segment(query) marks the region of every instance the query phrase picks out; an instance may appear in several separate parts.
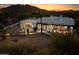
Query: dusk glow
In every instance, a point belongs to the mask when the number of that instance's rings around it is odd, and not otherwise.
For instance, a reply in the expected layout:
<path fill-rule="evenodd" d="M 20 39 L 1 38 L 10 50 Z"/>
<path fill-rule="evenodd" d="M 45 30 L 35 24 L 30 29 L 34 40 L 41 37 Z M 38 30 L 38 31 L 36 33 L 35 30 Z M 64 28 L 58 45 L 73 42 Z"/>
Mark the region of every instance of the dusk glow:
<path fill-rule="evenodd" d="M 64 10 L 72 10 L 70 9 L 75 10 L 79 10 L 79 5 L 77 4 L 30 4 L 37 7 L 38 7 L 42 9 L 51 10 L 59 10 L 57 11 Z"/>

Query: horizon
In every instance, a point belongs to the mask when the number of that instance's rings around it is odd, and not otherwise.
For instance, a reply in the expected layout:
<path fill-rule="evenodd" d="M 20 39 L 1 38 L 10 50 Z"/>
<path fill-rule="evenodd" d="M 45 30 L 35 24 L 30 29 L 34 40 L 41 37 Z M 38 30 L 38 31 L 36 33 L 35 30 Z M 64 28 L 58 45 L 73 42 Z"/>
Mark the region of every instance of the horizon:
<path fill-rule="evenodd" d="M 79 10 L 79 4 L 30 4 L 33 6 L 40 7 L 38 8 L 44 9 L 50 11 L 54 11 L 52 10 L 57 11 L 70 10 Z"/>
<path fill-rule="evenodd" d="M 44 9 L 50 11 L 57 11 L 70 10 L 79 10 L 79 4 L 27 4 L 29 5 L 37 7 L 41 9 Z M 5 8 L 11 5 L 12 4 L 0 4 L 0 8 Z M 24 5 L 26 4 L 21 4 Z"/>

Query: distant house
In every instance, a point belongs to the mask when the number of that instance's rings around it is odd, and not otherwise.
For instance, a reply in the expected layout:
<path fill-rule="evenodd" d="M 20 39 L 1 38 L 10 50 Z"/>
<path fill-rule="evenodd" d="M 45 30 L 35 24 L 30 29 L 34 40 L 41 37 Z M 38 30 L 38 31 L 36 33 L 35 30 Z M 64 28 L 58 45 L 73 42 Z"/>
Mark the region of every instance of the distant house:
<path fill-rule="evenodd" d="M 42 17 L 42 21 L 41 18 L 35 19 L 31 19 L 31 18 L 21 21 L 20 20 L 21 31 L 23 32 L 27 32 L 26 29 L 28 28 L 30 32 L 33 32 L 33 28 L 36 27 L 37 27 L 37 32 L 40 32 L 41 30 L 41 25 L 42 23 L 42 28 L 43 32 L 53 32 L 64 33 L 68 33 L 73 32 L 74 20 L 73 18 L 65 17 L 60 16 L 60 17 L 55 16 L 52 16 L 48 17 Z"/>

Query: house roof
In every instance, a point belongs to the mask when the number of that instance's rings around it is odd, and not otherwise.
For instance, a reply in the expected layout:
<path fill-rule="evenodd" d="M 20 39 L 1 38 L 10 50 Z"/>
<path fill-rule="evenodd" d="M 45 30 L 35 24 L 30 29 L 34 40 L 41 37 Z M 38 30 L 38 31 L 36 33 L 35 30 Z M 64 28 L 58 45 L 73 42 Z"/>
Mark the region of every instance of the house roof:
<path fill-rule="evenodd" d="M 44 24 L 48 24 L 61 25 L 65 25 L 70 26 L 74 26 L 74 19 L 72 18 L 67 17 L 63 17 L 59 16 L 61 17 L 52 16 L 50 17 L 43 17 L 42 19 L 42 23 Z M 41 23 L 41 20 L 39 18 L 37 22 L 37 23 Z"/>

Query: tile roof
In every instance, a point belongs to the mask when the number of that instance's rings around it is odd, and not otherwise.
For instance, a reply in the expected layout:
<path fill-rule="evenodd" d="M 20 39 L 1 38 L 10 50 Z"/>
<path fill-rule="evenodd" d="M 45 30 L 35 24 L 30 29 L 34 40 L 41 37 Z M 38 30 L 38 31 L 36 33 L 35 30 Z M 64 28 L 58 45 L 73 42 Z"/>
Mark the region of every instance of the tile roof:
<path fill-rule="evenodd" d="M 42 17 L 42 23 L 44 24 L 48 24 L 61 25 L 74 26 L 74 19 L 72 18 L 67 17 L 63 17 L 59 16 L 61 17 L 53 16 L 49 16 L 51 17 Z M 30 22 L 34 24 L 39 23 L 41 23 L 41 19 L 39 17 L 38 19 L 34 18 L 28 18 L 30 19 L 26 19 L 21 21 L 22 23 L 26 23 Z"/>
<path fill-rule="evenodd" d="M 64 17 L 60 17 L 53 16 L 49 17 L 43 17 L 42 19 L 42 23 L 50 24 L 59 25 L 63 25 L 74 26 L 74 19 L 72 18 Z M 37 23 L 41 23 L 41 20 L 39 18 Z"/>

